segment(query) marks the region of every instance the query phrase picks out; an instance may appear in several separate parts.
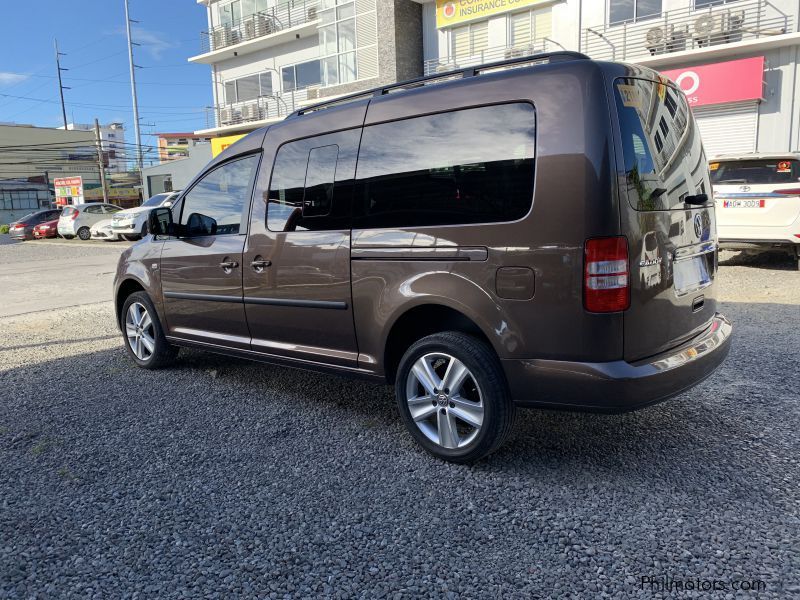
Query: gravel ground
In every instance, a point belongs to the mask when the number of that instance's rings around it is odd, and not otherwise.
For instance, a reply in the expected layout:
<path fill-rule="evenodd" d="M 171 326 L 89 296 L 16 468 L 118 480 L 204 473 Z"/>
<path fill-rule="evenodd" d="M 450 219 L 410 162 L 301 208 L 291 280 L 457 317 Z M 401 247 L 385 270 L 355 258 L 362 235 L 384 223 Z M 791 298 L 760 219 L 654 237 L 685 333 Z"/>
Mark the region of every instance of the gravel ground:
<path fill-rule="evenodd" d="M 187 351 L 174 369 L 151 373 L 135 369 L 125 355 L 107 303 L 0 319 L 0 598 L 60 597 L 101 598 L 258 597 L 617 598 L 702 596 L 640 587 L 641 577 L 716 580 L 728 588 L 713 597 L 800 598 L 800 519 L 797 349 L 800 345 L 800 275 L 783 259 L 752 260 L 730 255 L 720 269 L 722 308 L 734 322 L 736 339 L 730 358 L 713 378 L 676 399 L 636 413 L 608 416 L 539 411 L 522 411 L 511 441 L 497 454 L 471 468 L 441 463 L 416 448 L 400 423 L 389 388 Z M 732 581 L 763 580 L 767 589 L 756 595 L 731 592 Z"/>

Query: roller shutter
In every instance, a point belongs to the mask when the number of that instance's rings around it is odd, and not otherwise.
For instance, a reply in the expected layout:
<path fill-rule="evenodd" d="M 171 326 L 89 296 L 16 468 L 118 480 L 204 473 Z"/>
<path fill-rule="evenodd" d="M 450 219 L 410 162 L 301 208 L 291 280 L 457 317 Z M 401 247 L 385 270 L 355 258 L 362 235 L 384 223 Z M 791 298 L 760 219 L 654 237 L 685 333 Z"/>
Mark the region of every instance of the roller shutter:
<path fill-rule="evenodd" d="M 756 151 L 756 144 L 758 121 L 758 107 L 756 103 L 746 103 L 707 107 L 700 107 L 693 109 L 693 113 L 699 127 L 707 157 L 711 158 L 717 155 L 727 153 L 743 153 Z"/>

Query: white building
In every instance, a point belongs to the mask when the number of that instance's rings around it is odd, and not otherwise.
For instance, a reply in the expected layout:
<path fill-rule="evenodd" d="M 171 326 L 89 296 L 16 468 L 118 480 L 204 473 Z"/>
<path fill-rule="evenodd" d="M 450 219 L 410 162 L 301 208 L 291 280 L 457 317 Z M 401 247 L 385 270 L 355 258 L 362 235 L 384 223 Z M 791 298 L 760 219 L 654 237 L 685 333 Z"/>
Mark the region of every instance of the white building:
<path fill-rule="evenodd" d="M 209 112 L 208 127 L 195 133 L 201 135 L 218 135 L 247 131 L 284 117 L 303 105 L 325 98 L 422 75 L 422 35 L 421 6 L 411 0 L 244 0 L 196 0 L 207 9 L 208 30 L 203 33 L 201 53 L 190 58 L 190 62 L 210 65 L 215 107 Z"/>
<path fill-rule="evenodd" d="M 209 24 L 204 51 L 188 60 L 211 65 L 215 103 L 207 128 L 198 133 L 214 135 L 249 131 L 319 99 L 410 78 L 544 52 L 567 50 L 582 52 L 595 59 L 625 61 L 649 66 L 680 82 L 698 120 L 709 155 L 730 152 L 799 150 L 800 146 L 800 80 L 798 73 L 800 0 L 491 0 L 304 0 L 276 4 L 274 0 L 196 0 L 207 8 Z"/>
<path fill-rule="evenodd" d="M 114 122 L 104 125 L 100 125 L 101 148 L 108 158 L 107 172 L 112 173 L 117 173 L 126 172 L 129 160 L 126 156 L 132 156 L 134 152 L 126 153 L 124 123 Z M 90 131 L 94 132 L 94 124 L 86 124 L 70 123 L 66 126 L 68 130 L 85 131 Z"/>
<path fill-rule="evenodd" d="M 708 154 L 756 151 L 784 151 L 800 149 L 798 54 L 800 47 L 798 28 L 799 0 L 503 0 L 492 3 L 475 0 L 425 0 L 423 8 L 425 74 L 539 52 L 563 50 L 580 51 L 596 59 L 638 63 L 659 70 L 681 83 L 697 118 Z"/>

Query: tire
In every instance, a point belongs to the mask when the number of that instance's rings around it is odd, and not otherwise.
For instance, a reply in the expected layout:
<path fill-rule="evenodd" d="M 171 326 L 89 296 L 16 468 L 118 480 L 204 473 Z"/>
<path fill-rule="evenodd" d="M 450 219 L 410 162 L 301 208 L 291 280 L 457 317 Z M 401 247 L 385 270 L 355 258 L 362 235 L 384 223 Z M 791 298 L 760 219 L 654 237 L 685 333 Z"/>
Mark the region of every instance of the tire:
<path fill-rule="evenodd" d="M 78 237 L 83 241 L 88 241 L 91 237 L 91 233 L 89 228 L 84 226 L 84 227 L 79 228 L 77 232 Z"/>
<path fill-rule="evenodd" d="M 130 242 L 136 241 L 142 238 L 141 237 L 141 236 L 134 234 L 120 234 L 123 239 Z"/>
<path fill-rule="evenodd" d="M 178 348 L 168 343 L 165 337 L 153 303 L 145 292 L 135 292 L 126 298 L 120 317 L 120 323 L 123 334 L 124 345 L 129 355 L 139 367 L 147 369 L 156 369 L 168 366 L 173 363 L 178 353 Z"/>
<path fill-rule="evenodd" d="M 515 410 L 499 360 L 491 347 L 475 337 L 459 332 L 442 332 L 420 339 L 407 350 L 400 362 L 395 385 L 396 400 L 400 415 L 412 436 L 429 453 L 443 460 L 461 464 L 472 463 L 496 451 L 505 441 L 513 426 Z"/>

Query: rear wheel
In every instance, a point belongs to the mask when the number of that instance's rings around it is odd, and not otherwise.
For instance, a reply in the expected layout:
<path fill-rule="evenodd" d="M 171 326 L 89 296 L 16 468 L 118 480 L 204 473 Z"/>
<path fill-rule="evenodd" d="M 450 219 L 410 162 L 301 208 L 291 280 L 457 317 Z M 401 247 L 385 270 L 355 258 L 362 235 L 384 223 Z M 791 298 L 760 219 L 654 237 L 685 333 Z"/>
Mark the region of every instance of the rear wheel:
<path fill-rule="evenodd" d="M 79 229 L 77 233 L 78 237 L 83 241 L 88 241 L 91 237 L 91 233 L 89 228 L 84 226 Z"/>
<path fill-rule="evenodd" d="M 438 458 L 455 463 L 471 463 L 484 457 L 498 449 L 511 431 L 515 411 L 498 358 L 486 343 L 474 337 L 458 332 L 444 332 L 425 337 L 411 346 L 401 360 L 396 381 L 396 397 L 400 414 L 411 434 L 422 447 Z"/>
<path fill-rule="evenodd" d="M 126 349 L 138 366 L 148 369 L 154 369 L 167 366 L 173 362 L 179 350 L 167 342 L 153 304 L 146 292 L 135 292 L 128 297 L 124 303 L 121 318 L 125 344 Z"/>

